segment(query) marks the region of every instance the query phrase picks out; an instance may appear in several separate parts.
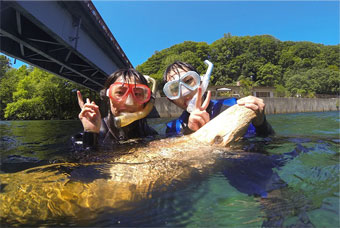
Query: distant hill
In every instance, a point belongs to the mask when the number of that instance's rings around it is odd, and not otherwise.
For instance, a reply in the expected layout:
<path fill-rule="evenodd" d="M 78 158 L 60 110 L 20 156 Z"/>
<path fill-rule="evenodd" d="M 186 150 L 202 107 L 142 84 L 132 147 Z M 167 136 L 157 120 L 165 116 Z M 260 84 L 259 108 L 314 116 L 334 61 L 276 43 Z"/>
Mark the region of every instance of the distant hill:
<path fill-rule="evenodd" d="M 233 36 L 229 33 L 222 38 L 217 40 L 210 45 L 205 42 L 200 42 L 186 41 L 160 51 L 156 51 L 147 61 L 142 64 L 137 66 L 137 69 L 144 74 L 152 76 L 161 82 L 163 73 L 167 66 L 177 60 L 187 62 L 196 67 L 199 73 L 204 74 L 206 67 L 203 61 L 208 58 L 214 65 L 211 82 L 210 85 L 223 85 L 227 84 L 235 85 L 238 80 L 245 84 L 255 86 L 272 86 L 276 87 L 279 93 L 288 96 L 294 96 L 297 94 L 307 97 L 312 97 L 316 94 L 328 94 L 339 95 L 339 78 L 340 60 L 340 45 L 325 45 L 305 41 L 301 42 L 285 41 L 281 41 L 270 35 L 248 36 Z"/>

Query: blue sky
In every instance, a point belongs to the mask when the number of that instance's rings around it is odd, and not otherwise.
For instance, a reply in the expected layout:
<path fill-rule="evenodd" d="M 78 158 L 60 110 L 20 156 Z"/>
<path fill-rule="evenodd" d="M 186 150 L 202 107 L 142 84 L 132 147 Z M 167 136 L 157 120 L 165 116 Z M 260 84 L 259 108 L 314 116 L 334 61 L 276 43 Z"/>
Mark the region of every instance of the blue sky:
<path fill-rule="evenodd" d="M 271 35 L 282 41 L 309 41 L 329 45 L 339 44 L 339 1 L 183 1 L 109 1 L 92 1 L 114 36 L 134 66 L 141 64 L 147 60 L 155 51 L 159 51 L 185 41 L 202 41 L 210 44 L 216 40 L 222 38 L 224 34 L 230 32 L 233 36 L 260 35 L 266 34 Z"/>

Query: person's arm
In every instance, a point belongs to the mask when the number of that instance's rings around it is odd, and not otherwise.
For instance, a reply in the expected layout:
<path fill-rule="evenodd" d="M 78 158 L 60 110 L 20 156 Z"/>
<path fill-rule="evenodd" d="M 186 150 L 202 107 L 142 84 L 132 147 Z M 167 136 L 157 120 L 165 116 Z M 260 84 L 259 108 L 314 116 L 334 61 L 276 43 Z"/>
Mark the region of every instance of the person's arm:
<path fill-rule="evenodd" d="M 87 150 L 91 150 L 96 148 L 98 144 L 98 133 L 84 132 L 82 132 L 72 136 L 71 140 L 74 151 L 80 152 L 81 151 Z"/>
<path fill-rule="evenodd" d="M 191 133 L 196 131 L 202 127 L 207 123 L 210 121 L 210 116 L 208 112 L 206 110 L 210 102 L 211 96 L 211 91 L 208 91 L 205 99 L 202 105 L 202 89 L 200 85 L 197 90 L 197 97 L 194 110 L 191 112 L 187 122 L 187 126 L 185 126 L 186 129 L 186 127 L 191 131 L 186 131 Z"/>
<path fill-rule="evenodd" d="M 194 131 L 191 130 L 188 126 L 188 120 L 190 115 L 191 114 L 186 111 L 183 111 L 183 112 L 179 118 L 171 121 L 166 124 L 166 128 L 165 132 L 167 136 L 172 136 L 185 135 L 193 133 Z"/>
<path fill-rule="evenodd" d="M 183 133 L 183 127 L 180 120 L 178 119 L 176 119 L 171 121 L 167 123 L 166 124 L 166 131 L 165 129 L 166 136 L 175 136 L 182 135 Z"/>
<path fill-rule="evenodd" d="M 168 123 L 166 128 L 166 132 L 165 132 L 167 136 L 172 136 L 187 135 L 192 133 L 195 131 L 193 131 L 189 128 L 187 123 L 181 122 L 177 119 Z"/>
<path fill-rule="evenodd" d="M 192 130 L 188 127 L 188 125 L 183 123 L 183 132 L 182 130 L 183 134 L 183 135 L 187 135 L 196 132 Z"/>
<path fill-rule="evenodd" d="M 82 136 L 83 144 L 83 148 L 88 148 L 88 147 L 92 148 L 96 148 L 98 144 L 99 133 L 92 132 L 88 132 L 84 131 Z"/>
<path fill-rule="evenodd" d="M 88 97 L 86 103 L 84 103 L 81 93 L 77 91 L 78 104 L 81 109 L 81 111 L 78 116 L 82 123 L 84 130 L 85 131 L 72 137 L 73 146 L 76 150 L 80 150 L 90 148 L 94 148 L 97 146 L 99 133 L 101 126 L 101 117 L 100 113 L 99 108 L 93 100 L 92 103 Z"/>
<path fill-rule="evenodd" d="M 265 112 L 264 114 L 265 106 L 265 105 L 262 99 L 256 97 L 250 96 L 241 99 L 237 101 L 238 105 L 244 106 L 248 108 L 253 110 L 256 114 L 256 116 L 253 120 L 252 123 L 255 128 L 256 132 L 256 135 L 259 136 L 265 137 L 271 135 L 275 133 L 273 129 L 266 119 Z"/>
<path fill-rule="evenodd" d="M 275 133 L 275 132 L 269 122 L 267 121 L 266 116 L 264 116 L 264 120 L 262 124 L 258 126 L 256 126 L 254 125 L 256 132 L 256 134 L 257 136 L 266 137 L 270 135 L 274 135 Z"/>
<path fill-rule="evenodd" d="M 86 99 L 86 103 L 84 103 L 82 96 L 80 92 L 81 91 L 77 91 L 78 102 L 79 106 L 81 109 L 81 111 L 78 116 L 84 128 L 84 132 L 88 132 L 99 133 L 101 126 L 101 115 L 99 109 L 99 108 L 95 103 L 94 101 L 91 102 L 89 98 Z"/>

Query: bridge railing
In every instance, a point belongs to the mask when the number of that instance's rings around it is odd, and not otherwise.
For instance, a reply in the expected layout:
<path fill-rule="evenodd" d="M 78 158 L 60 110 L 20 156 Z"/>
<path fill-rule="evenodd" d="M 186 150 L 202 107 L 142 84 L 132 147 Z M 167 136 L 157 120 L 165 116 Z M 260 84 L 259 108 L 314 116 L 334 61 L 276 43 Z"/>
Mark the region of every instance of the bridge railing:
<path fill-rule="evenodd" d="M 85 0 L 85 2 L 91 14 L 96 18 L 97 22 L 98 22 L 108 38 L 112 41 L 115 46 L 119 51 L 121 54 L 123 58 L 130 67 L 133 68 L 132 64 L 131 63 L 124 53 L 122 49 L 108 27 L 95 7 L 91 1 L 92 0 Z"/>

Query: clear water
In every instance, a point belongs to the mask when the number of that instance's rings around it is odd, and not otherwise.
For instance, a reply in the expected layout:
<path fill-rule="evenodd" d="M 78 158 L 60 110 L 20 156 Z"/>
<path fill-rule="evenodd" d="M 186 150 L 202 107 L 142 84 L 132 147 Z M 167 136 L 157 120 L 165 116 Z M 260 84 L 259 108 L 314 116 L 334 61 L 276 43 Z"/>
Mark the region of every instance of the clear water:
<path fill-rule="evenodd" d="M 33 226 L 111 226 L 124 227 L 128 226 L 197 227 L 314 227 L 339 227 L 339 152 L 340 118 L 338 112 L 323 112 L 321 113 L 306 113 L 271 115 L 267 117 L 276 132 L 276 136 L 269 138 L 253 138 L 240 143 L 240 147 L 245 152 L 243 157 L 231 156 L 223 157 L 216 163 L 216 167 L 208 174 L 183 180 L 180 184 L 133 205 L 129 210 L 121 210 L 106 208 L 90 218 L 70 218 L 48 219 L 37 221 L 33 218 L 19 225 Z M 37 167 L 52 163 L 71 161 L 71 149 L 70 137 L 81 130 L 80 121 L 0 121 L 1 143 L 1 175 L 14 175 L 20 171 L 33 167 Z M 168 119 L 152 119 L 148 122 L 161 132 L 163 124 Z M 5 221 L 1 221 L 2 225 L 17 225 Z M 6 188 L 1 186 L 3 195 Z"/>

